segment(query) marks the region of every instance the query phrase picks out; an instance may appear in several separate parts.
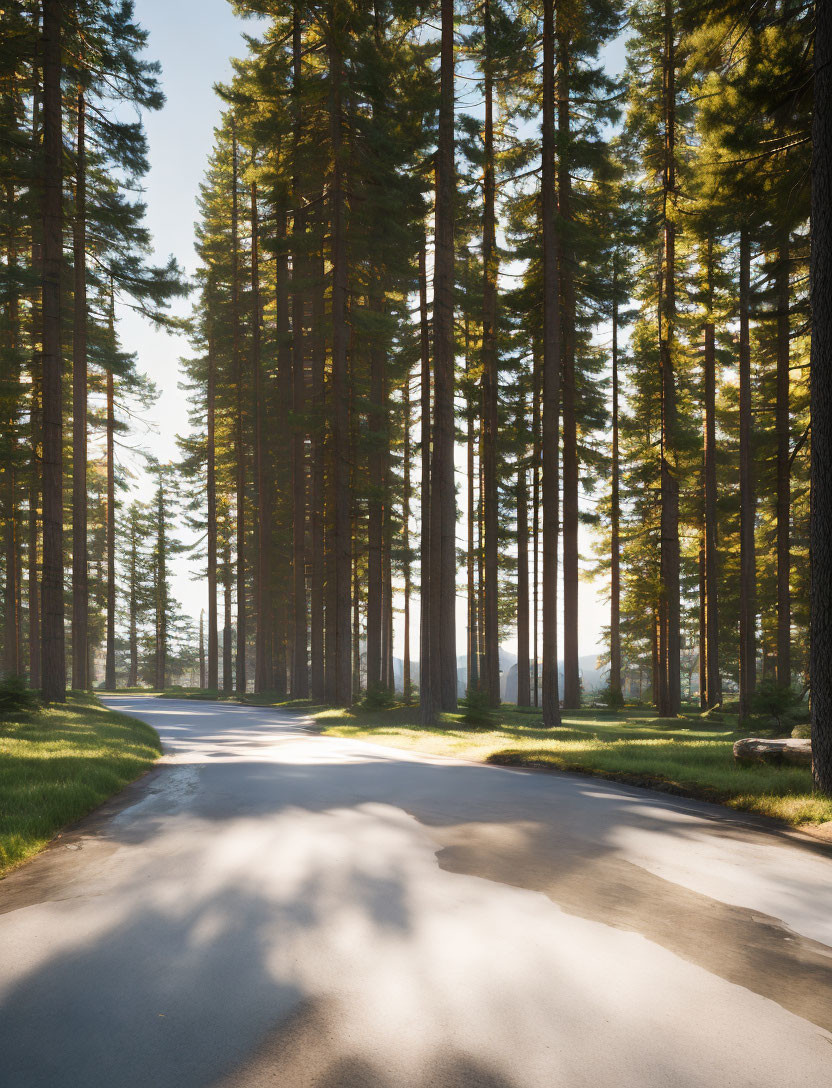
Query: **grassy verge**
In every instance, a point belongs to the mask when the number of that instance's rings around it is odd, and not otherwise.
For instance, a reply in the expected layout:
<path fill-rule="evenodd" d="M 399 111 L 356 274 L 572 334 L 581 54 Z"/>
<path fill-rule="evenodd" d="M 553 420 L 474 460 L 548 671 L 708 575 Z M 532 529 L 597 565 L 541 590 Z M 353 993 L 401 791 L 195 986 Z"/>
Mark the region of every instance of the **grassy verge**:
<path fill-rule="evenodd" d="M 249 692 L 241 697 L 234 693 L 226 693 L 212 689 L 192 688 L 173 686 L 162 690 L 146 688 L 119 688 L 116 694 L 135 694 L 166 698 L 201 701 L 224 702 L 256 706 L 262 706 L 313 711 L 324 709 L 321 704 L 309 699 L 293 699 L 281 698 L 277 693 L 268 691 L 257 693 Z"/>
<path fill-rule="evenodd" d="M 732 756 L 732 743 L 745 733 L 737 732 L 733 718 L 691 712 L 677 719 L 661 719 L 642 709 L 613 712 L 586 710 L 566 712 L 559 730 L 543 730 L 539 715 L 504 707 L 494 713 L 493 720 L 476 726 L 466 724 L 461 715 L 443 715 L 439 726 L 430 728 L 420 725 L 416 708 L 398 707 L 387 710 L 329 709 L 311 712 L 323 732 L 335 735 L 368 739 L 390 746 L 507 765 L 540 767 L 581 772 L 704 799 L 772 817 L 794 826 L 832 821 L 832 801 L 813 792 L 810 772 L 806 769 L 764 766 L 737 767 Z"/>
<path fill-rule="evenodd" d="M 91 694 L 71 693 L 66 704 L 37 709 L 0 722 L 0 876 L 42 849 L 60 828 L 80 818 L 148 769 L 161 753 L 158 734 L 146 723 L 105 708 Z"/>

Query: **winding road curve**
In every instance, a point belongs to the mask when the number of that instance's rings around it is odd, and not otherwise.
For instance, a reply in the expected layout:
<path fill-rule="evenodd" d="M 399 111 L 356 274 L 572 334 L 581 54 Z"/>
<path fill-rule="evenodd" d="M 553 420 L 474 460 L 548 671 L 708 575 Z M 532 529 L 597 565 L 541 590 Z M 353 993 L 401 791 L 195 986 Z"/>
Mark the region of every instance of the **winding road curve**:
<path fill-rule="evenodd" d="M 832 1083 L 832 861 L 828 853 L 719 808 L 574 776 L 516 772 L 313 735 L 299 717 L 271 710 L 130 696 L 106 701 L 156 726 L 167 748 L 160 766 L 0 884 L 0 1083 L 6 1088 L 597 1088 L 828 1088 Z"/>

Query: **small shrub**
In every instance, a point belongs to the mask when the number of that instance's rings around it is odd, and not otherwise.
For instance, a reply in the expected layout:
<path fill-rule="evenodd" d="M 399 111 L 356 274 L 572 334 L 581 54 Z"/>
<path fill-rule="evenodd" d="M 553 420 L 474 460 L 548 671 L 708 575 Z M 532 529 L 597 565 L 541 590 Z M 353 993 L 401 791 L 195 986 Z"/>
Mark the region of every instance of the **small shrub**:
<path fill-rule="evenodd" d="M 462 715 L 462 720 L 466 725 L 480 727 L 492 724 L 494 717 L 493 711 L 486 693 L 477 689 L 469 689 L 465 698 L 461 701 Z"/>
<path fill-rule="evenodd" d="M 39 694 L 29 687 L 24 677 L 17 675 L 9 675 L 0 682 L 0 718 L 28 712 L 36 709 L 40 704 Z"/>
<path fill-rule="evenodd" d="M 381 710 L 390 708 L 394 704 L 395 700 L 394 694 L 387 688 L 380 684 L 378 684 L 367 690 L 361 704 L 364 709 L 371 710 Z"/>
<path fill-rule="evenodd" d="M 751 706 L 753 714 L 769 720 L 769 724 L 776 726 L 778 732 L 791 732 L 795 725 L 801 724 L 807 717 L 808 708 L 801 694 L 788 685 L 778 685 L 774 679 L 763 679 L 752 697 Z"/>
<path fill-rule="evenodd" d="M 620 688 L 613 689 L 609 684 L 604 687 L 592 693 L 593 701 L 603 704 L 610 710 L 617 711 L 624 707 L 624 699 L 623 694 Z"/>

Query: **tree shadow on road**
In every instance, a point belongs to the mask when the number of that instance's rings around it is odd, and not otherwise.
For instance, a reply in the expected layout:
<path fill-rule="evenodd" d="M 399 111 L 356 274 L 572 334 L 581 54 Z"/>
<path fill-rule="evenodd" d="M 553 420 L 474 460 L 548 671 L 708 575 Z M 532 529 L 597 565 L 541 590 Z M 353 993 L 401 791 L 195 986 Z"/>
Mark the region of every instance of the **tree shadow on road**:
<path fill-rule="evenodd" d="M 167 790 L 183 762 L 158 775 L 139 805 L 96 829 L 96 841 L 109 850 L 97 873 L 95 849 L 79 852 L 77 865 L 90 867 L 77 902 L 35 902 L 31 923 L 23 910 L 5 916 L 4 925 L 21 921 L 21 939 L 50 941 L 30 972 L 6 990 L 0 1009 L 0 1046 L 3 1088 L 117 1086 L 121 1088 L 197 1088 L 269 1083 L 333 1088 L 516 1088 L 510 1074 L 455 1046 L 452 1024 L 445 1035 L 430 973 L 413 957 L 405 961 L 400 985 L 428 1008 L 437 1005 L 437 1050 L 418 1072 L 392 1070 L 372 1053 L 371 1040 L 347 1041 L 325 1030 L 343 1019 L 337 1009 L 300 1036 L 297 1067 L 270 1081 L 289 1059 L 286 1022 L 321 996 L 319 982 L 299 969 L 294 957 L 315 959 L 338 919 L 344 936 L 395 971 L 396 955 L 414 946 L 424 910 L 422 881 L 437 861 L 445 871 L 544 893 L 568 914 L 636 933 L 723 978 L 738 983 L 829 1029 L 832 1025 L 832 989 L 828 974 L 828 951 L 745 908 L 729 906 L 626 861 L 617 845 L 622 831 L 670 835 L 682 851 L 686 840 L 711 832 L 685 818 L 686 809 L 701 816 L 704 806 L 663 808 L 638 795 L 569 776 L 553 780 L 461 764 L 413 761 L 360 751 L 345 762 L 299 755 L 285 761 L 239 756 L 230 737 L 228 760 L 194 764 L 195 785 L 183 802 L 181 787 Z M 503 995 L 473 992 L 471 1015 L 500 1026 Z M 264 1080 L 239 1079 L 257 1054 L 264 1054 Z M 712 823 L 715 840 L 727 832 L 728 818 Z M 794 886 L 786 892 L 806 896 L 811 889 Z"/>

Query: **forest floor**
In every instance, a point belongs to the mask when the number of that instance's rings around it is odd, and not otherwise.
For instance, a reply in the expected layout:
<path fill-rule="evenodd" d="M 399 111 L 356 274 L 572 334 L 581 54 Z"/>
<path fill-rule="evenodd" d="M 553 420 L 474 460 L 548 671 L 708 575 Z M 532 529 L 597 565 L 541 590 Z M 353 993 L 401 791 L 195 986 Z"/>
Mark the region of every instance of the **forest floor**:
<path fill-rule="evenodd" d="M 94 696 L 84 693 L 70 693 L 66 703 L 22 712 L 0 721 L 0 876 L 42 849 L 63 826 L 75 822 L 151 767 L 161 753 L 160 741 L 154 729 L 139 720 L 103 707 Z"/>

